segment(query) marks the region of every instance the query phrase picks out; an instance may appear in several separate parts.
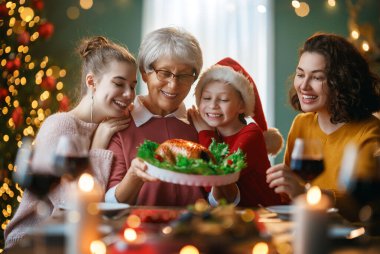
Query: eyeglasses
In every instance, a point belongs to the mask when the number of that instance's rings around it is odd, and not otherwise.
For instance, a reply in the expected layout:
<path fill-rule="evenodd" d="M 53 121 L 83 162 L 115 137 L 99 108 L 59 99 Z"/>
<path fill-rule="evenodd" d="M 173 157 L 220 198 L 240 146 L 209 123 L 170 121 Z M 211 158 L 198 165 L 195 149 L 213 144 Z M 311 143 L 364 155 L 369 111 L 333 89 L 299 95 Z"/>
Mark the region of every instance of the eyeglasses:
<path fill-rule="evenodd" d="M 184 84 L 191 84 L 195 81 L 196 77 L 194 72 L 194 74 L 175 74 L 169 71 L 163 70 L 157 70 L 153 68 L 154 72 L 155 71 L 157 79 L 160 81 L 164 82 L 168 82 L 172 79 L 176 78 L 179 83 Z"/>

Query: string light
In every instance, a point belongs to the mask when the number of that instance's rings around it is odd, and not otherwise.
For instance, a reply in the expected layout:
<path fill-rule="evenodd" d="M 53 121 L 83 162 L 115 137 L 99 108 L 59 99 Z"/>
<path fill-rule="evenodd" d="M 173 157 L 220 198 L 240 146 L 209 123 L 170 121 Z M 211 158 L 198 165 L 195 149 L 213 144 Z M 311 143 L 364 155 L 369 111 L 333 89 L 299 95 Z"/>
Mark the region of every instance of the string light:
<path fill-rule="evenodd" d="M 367 41 L 363 41 L 362 44 L 362 49 L 367 52 L 370 50 L 370 47 Z"/>
<path fill-rule="evenodd" d="M 327 1 L 329 6 L 331 7 L 335 7 L 336 5 L 336 1 L 334 0 L 329 0 Z"/>
<path fill-rule="evenodd" d="M 355 40 L 357 40 L 359 37 L 359 32 L 357 30 L 353 30 L 352 32 L 351 30 L 351 37 Z"/>
<path fill-rule="evenodd" d="M 293 0 L 292 2 L 292 6 L 295 8 L 299 8 L 300 6 L 300 2 L 297 0 Z"/>

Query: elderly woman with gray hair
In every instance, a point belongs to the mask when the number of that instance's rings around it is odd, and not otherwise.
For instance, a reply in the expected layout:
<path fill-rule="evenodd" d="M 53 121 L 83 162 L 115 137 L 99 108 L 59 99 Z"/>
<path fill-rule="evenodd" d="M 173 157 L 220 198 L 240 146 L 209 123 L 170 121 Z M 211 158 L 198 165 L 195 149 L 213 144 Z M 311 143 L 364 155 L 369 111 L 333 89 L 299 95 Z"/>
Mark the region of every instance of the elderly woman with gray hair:
<path fill-rule="evenodd" d="M 183 101 L 188 94 L 192 85 L 197 78 L 201 70 L 203 62 L 201 49 L 196 38 L 187 32 L 176 28 L 162 28 L 149 33 L 143 40 L 139 50 L 138 62 L 143 81 L 147 84 L 149 94 L 137 96 L 134 102 L 134 109 L 131 113 L 131 123 L 129 128 L 114 135 L 110 143 L 109 149 L 113 151 L 114 157 L 106 195 L 106 202 L 120 202 L 139 205 L 184 206 L 195 203 L 197 199 L 207 198 L 207 192 L 201 187 L 179 185 L 160 181 L 146 172 L 147 166 L 142 160 L 136 157 L 136 148 L 146 140 L 161 143 L 169 139 L 178 138 L 198 142 L 197 130 L 189 122 L 187 118 L 187 112 Z M 211 194 L 213 200 L 223 198 L 230 202 L 236 201 L 238 197 L 238 189 L 234 183 L 226 186 L 218 187 Z"/>

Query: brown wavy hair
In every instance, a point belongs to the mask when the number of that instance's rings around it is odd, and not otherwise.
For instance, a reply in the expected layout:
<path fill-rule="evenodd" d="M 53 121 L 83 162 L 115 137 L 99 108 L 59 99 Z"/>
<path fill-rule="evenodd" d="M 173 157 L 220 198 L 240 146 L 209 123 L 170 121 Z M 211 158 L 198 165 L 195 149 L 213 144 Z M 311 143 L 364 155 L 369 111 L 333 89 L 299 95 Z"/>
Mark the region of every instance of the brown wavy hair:
<path fill-rule="evenodd" d="M 77 49 L 78 52 L 82 59 L 81 80 L 81 96 L 83 96 L 87 93 L 86 78 L 87 73 L 91 71 L 98 77 L 104 72 L 104 69 L 108 68 L 108 64 L 113 61 L 125 62 L 131 64 L 137 68 L 137 62 L 135 58 L 129 51 L 127 47 L 113 42 L 105 37 L 101 36 L 94 36 L 94 37 L 82 39 Z"/>
<path fill-rule="evenodd" d="M 324 56 L 326 63 L 326 68 L 325 72 L 327 79 L 327 85 L 329 89 L 328 98 L 328 111 L 331 116 L 330 122 L 335 123 L 349 122 L 368 118 L 373 113 L 380 110 L 380 78 L 370 70 L 368 62 L 360 52 L 356 49 L 354 45 L 342 37 L 334 34 L 318 33 L 307 39 L 303 46 L 299 51 L 299 57 L 306 52 L 317 53 Z M 294 85 L 289 89 L 289 97 L 290 103 L 295 110 L 302 111 L 300 103 Z"/>

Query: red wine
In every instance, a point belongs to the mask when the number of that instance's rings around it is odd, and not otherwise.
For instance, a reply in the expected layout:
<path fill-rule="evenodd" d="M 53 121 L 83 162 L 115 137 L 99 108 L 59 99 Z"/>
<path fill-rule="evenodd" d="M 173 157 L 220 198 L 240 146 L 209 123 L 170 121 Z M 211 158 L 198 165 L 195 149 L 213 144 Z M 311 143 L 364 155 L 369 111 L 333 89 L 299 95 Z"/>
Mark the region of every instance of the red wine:
<path fill-rule="evenodd" d="M 27 178 L 26 184 L 23 187 L 27 188 L 28 190 L 39 198 L 41 199 L 42 198 L 55 188 L 60 182 L 60 178 L 59 176 L 43 173 L 28 173 Z"/>
<path fill-rule="evenodd" d="M 291 162 L 291 168 L 295 174 L 296 173 L 299 176 L 304 180 L 308 182 L 312 181 L 313 180 L 323 172 L 324 168 L 323 160 L 305 159 L 292 159 Z"/>
<path fill-rule="evenodd" d="M 82 174 L 84 172 L 89 169 L 89 161 L 88 157 L 82 157 L 66 156 L 56 155 L 55 158 L 54 165 L 56 169 L 57 172 L 61 175 L 68 175 L 74 178 L 76 178 Z"/>

